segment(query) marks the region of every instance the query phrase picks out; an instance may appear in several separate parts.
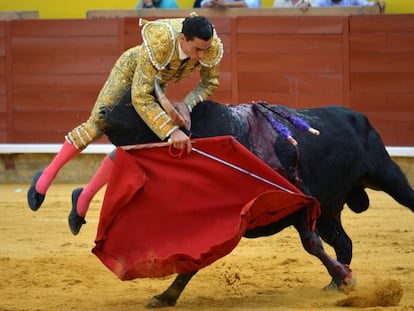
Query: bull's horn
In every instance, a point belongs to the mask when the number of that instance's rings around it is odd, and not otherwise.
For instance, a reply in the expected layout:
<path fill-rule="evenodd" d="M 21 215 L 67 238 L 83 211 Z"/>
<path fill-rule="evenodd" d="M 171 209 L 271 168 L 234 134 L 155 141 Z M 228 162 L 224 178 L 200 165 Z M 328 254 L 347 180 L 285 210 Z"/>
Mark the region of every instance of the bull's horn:
<path fill-rule="evenodd" d="M 158 82 L 159 78 L 160 77 L 156 76 L 154 78 L 154 85 L 155 93 L 160 104 L 168 115 L 172 120 L 174 123 L 180 127 L 184 127 L 185 124 L 185 120 L 182 116 L 175 108 L 168 99 L 163 92 Z"/>

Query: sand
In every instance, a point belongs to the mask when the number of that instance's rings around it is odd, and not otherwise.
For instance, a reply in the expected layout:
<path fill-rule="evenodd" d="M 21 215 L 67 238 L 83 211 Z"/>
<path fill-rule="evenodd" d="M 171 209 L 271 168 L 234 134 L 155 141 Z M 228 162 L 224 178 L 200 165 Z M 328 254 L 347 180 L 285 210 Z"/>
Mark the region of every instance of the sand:
<path fill-rule="evenodd" d="M 351 237 L 354 245 L 354 257 L 351 266 L 357 281 L 355 287 L 346 293 L 321 290 L 330 282 L 330 277 L 321 263 L 303 250 L 296 232 L 292 227 L 274 236 L 249 240 L 244 238 L 233 252 L 199 272 L 189 284 L 175 306 L 165 310 L 375 310 L 414 310 L 414 216 L 411 211 L 395 202 L 386 194 L 370 191 L 371 205 L 368 211 L 362 214 L 354 214 L 347 207 L 342 215 L 344 226 Z M 55 184 L 50 188 L 44 203 L 39 211 L 33 213 L 28 207 L 26 201 L 27 184 L 0 184 L 0 204 L 1 208 L 0 227 L 0 310 L 89 310 L 110 311 L 147 310 L 144 305 L 152 296 L 160 293 L 167 288 L 174 276 L 158 279 L 139 279 L 122 282 L 91 253 L 94 243 L 103 191 L 94 200 L 87 218 L 88 222 L 77 237 L 70 234 L 66 219 L 70 208 L 70 196 L 72 189 L 79 185 L 69 184 Z M 327 252 L 333 255 L 333 250 L 325 245 Z"/>

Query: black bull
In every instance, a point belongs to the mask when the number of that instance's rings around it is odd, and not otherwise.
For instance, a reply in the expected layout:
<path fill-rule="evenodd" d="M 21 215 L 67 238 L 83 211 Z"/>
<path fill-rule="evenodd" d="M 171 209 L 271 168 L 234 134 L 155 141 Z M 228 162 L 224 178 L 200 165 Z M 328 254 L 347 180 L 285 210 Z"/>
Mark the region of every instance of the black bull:
<path fill-rule="evenodd" d="M 192 122 L 191 134 L 193 138 L 232 135 L 242 144 L 297 186 L 306 194 L 316 197 L 320 203 L 322 213 L 317 222 L 317 232 L 313 233 L 308 230 L 305 224 L 306 213 L 304 209 L 276 223 L 247 232 L 246 237 L 251 238 L 274 234 L 293 224 L 299 233 L 304 248 L 323 262 L 333 279 L 331 284 L 339 286 L 345 282 L 349 272 L 348 267 L 352 258 L 352 242 L 341 224 L 341 212 L 345 203 L 356 213 L 367 210 L 370 201 L 364 188 L 369 188 L 386 192 L 398 202 L 414 211 L 414 192 L 398 166 L 389 156 L 379 135 L 363 114 L 340 107 L 329 107 L 301 110 L 292 110 L 285 107 L 277 106 L 280 111 L 289 111 L 306 120 L 311 126 L 320 130 L 321 136 L 316 136 L 290 127 L 293 136 L 298 142 L 297 148 L 276 133 L 261 112 L 266 106 L 254 104 L 243 104 L 235 106 L 227 106 L 210 101 L 206 101 L 197 105 L 191 114 Z M 118 105 L 102 111 L 105 132 L 112 143 L 118 146 L 160 141 L 139 117 L 130 103 L 130 97 L 128 93 Z M 166 291 L 150 300 L 148 307 L 173 306 L 196 271 L 192 273 L 179 275 Z M 324 250 L 319 236 L 335 249 L 338 262 L 329 257 Z M 274 118 L 289 126 L 287 121 L 277 114 L 273 114 Z"/>

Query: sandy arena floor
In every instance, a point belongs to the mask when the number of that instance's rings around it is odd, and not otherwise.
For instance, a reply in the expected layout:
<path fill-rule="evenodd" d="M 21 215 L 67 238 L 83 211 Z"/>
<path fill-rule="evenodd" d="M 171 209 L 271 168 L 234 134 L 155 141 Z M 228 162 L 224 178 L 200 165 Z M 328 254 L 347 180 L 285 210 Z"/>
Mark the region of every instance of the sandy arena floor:
<path fill-rule="evenodd" d="M 414 214 L 398 204 L 385 194 L 371 192 L 371 208 L 359 216 L 346 209 L 343 215 L 343 223 L 354 243 L 354 258 L 351 267 L 357 280 L 356 288 L 350 294 L 320 291 L 331 279 L 320 261 L 304 252 L 295 229 L 290 228 L 274 236 L 252 240 L 243 239 L 238 247 L 229 255 L 201 271 L 189 284 L 175 307 L 166 310 L 285 310 L 360 310 L 364 306 L 368 310 L 414 310 Z M 173 281 L 173 276 L 161 279 L 139 279 L 123 282 L 116 278 L 92 253 L 103 192 L 94 200 L 86 224 L 77 237 L 70 233 L 66 219 L 70 208 L 70 193 L 76 185 L 64 184 L 54 184 L 50 189 L 43 205 L 38 212 L 29 211 L 26 201 L 27 184 L 1 184 L 0 189 L 0 310 L 70 310 L 129 311 L 146 310 L 145 303 L 153 296 L 163 291 Z M 397 306 L 383 307 L 398 301 L 403 295 Z M 326 246 L 328 252 L 332 254 L 332 249 Z M 346 308 L 337 304 L 350 305 Z"/>

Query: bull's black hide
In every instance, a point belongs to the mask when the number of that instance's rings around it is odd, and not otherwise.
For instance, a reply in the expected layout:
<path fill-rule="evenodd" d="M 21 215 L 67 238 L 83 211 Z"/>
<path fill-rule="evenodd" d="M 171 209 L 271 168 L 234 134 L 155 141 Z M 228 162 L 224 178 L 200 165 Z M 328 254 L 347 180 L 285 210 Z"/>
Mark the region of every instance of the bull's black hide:
<path fill-rule="evenodd" d="M 306 194 L 316 197 L 320 202 L 322 213 L 317 223 L 317 231 L 321 238 L 335 249 L 337 260 L 341 263 L 349 265 L 352 258 L 352 242 L 342 227 L 340 214 L 345 203 L 355 212 L 365 211 L 369 205 L 369 199 L 365 189 L 369 188 L 386 192 L 398 202 L 414 211 L 414 192 L 401 170 L 390 158 L 379 135 L 363 114 L 340 107 L 328 107 L 300 110 L 291 110 L 285 107 L 276 106 L 299 116 L 306 120 L 311 126 L 321 131 L 320 136 L 314 136 L 306 132 L 297 130 L 277 114 L 273 117 L 290 127 L 294 138 L 299 142 L 297 149 L 290 143 L 276 133 L 261 113 L 264 108 L 255 104 L 243 104 L 235 106 L 227 106 L 210 101 L 206 101 L 196 106 L 192 114 L 192 137 L 207 137 L 225 135 L 231 135 L 250 150 L 297 186 Z M 126 145 L 151 142 L 159 140 L 138 116 L 131 105 L 129 97 L 125 96 L 120 104 L 105 113 L 103 120 L 106 124 L 106 134 L 115 145 Z M 309 234 L 303 227 L 304 217 L 294 214 L 293 216 L 263 228 L 259 228 L 248 232 L 245 237 L 255 237 L 275 234 L 287 226 L 294 225 L 299 232 L 306 250 L 315 255 L 316 251 L 309 245 Z M 174 305 L 179 295 L 194 274 L 180 275 L 167 291 L 151 300 L 149 306 L 161 306 Z M 329 272 L 338 286 L 341 281 L 337 273 L 327 266 Z"/>

